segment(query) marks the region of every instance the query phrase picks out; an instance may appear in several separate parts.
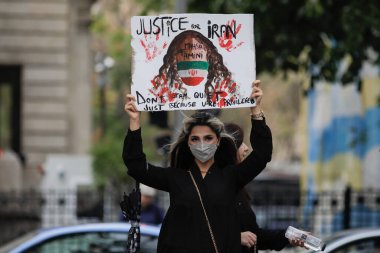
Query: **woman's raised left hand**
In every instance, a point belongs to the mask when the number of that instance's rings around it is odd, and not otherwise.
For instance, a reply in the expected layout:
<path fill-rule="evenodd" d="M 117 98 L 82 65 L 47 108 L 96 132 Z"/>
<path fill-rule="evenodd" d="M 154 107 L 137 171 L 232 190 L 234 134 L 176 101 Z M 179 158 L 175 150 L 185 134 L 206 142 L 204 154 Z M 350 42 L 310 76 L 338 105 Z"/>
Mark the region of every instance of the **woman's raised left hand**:
<path fill-rule="evenodd" d="M 258 113 L 262 112 L 261 105 L 262 98 L 263 96 L 263 92 L 260 86 L 261 85 L 261 81 L 259 80 L 255 80 L 252 84 L 252 89 L 251 98 L 255 99 L 256 103 L 256 105 L 255 107 L 251 107 L 251 114 L 255 115 L 256 114 L 260 114 Z"/>

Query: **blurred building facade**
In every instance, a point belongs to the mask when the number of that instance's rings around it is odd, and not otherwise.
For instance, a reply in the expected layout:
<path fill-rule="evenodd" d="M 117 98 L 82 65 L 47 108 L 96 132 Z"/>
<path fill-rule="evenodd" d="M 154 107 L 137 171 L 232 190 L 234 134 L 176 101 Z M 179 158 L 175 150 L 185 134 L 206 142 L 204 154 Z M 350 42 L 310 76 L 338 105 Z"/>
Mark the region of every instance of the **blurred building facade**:
<path fill-rule="evenodd" d="M 0 0 L 0 131 L 0 168 L 0 190 L 28 188 L 39 188 L 43 164 L 48 154 L 72 154 L 76 155 L 88 153 L 90 145 L 91 127 L 91 87 L 92 59 L 90 48 L 90 34 L 89 29 L 91 0 Z"/>

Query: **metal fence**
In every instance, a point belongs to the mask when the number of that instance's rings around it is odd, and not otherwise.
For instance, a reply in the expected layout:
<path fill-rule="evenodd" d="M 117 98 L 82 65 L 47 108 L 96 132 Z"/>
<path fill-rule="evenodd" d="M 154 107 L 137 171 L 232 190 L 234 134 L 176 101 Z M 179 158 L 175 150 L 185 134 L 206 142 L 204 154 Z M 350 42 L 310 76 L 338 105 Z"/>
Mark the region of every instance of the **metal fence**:
<path fill-rule="evenodd" d="M 316 193 L 300 192 L 296 189 L 284 189 L 278 186 L 271 189 L 257 187 L 249 189 L 252 196 L 252 205 L 257 217 L 259 225 L 266 228 L 285 228 L 289 225 L 296 226 L 320 235 L 327 235 L 343 229 L 357 227 L 369 227 L 380 226 L 380 190 L 366 189 L 358 191 L 354 191 L 350 188 L 340 191 L 333 191 Z M 39 228 L 98 222 L 108 222 L 119 221 L 121 217 L 119 205 L 121 194 L 113 191 L 82 190 L 44 190 L 12 191 L 0 192 L 0 225 L 2 229 L 0 236 L 0 245 L 29 231 Z M 159 204 L 165 209 L 168 198 L 167 194 L 160 194 Z"/>
<path fill-rule="evenodd" d="M 254 196 L 252 199 L 252 204 L 253 208 L 256 213 L 258 222 L 262 227 L 273 228 L 285 228 L 290 225 L 303 228 L 304 230 L 311 231 L 316 234 L 325 236 L 344 229 L 363 227 L 380 227 L 380 189 L 364 189 L 355 191 L 348 187 L 339 191 L 325 191 L 317 193 L 309 192 L 301 192 L 292 190 L 276 189 L 261 191 L 258 189 L 253 190 Z"/>

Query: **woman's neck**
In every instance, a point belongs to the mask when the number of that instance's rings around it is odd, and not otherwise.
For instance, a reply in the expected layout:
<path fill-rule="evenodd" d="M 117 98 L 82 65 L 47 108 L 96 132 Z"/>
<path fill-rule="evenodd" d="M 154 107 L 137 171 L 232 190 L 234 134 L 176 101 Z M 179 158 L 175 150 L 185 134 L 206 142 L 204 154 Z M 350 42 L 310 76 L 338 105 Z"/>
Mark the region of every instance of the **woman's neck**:
<path fill-rule="evenodd" d="M 207 173 L 211 166 L 214 162 L 214 159 L 211 159 L 203 163 L 200 161 L 196 159 L 195 160 L 195 161 L 202 175 L 203 178 Z"/>

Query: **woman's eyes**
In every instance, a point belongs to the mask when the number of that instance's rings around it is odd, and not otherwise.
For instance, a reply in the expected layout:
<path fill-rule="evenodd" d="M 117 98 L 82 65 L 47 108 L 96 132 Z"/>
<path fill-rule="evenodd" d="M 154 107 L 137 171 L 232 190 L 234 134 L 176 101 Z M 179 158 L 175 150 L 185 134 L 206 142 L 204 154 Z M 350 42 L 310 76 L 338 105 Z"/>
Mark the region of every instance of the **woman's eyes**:
<path fill-rule="evenodd" d="M 213 136 L 206 136 L 204 139 L 207 141 L 209 141 L 213 140 Z"/>
<path fill-rule="evenodd" d="M 215 138 L 212 136 L 206 136 L 202 138 L 204 139 L 203 140 L 207 142 L 211 141 Z M 193 142 L 199 141 L 201 139 L 198 137 L 194 136 L 189 139 Z"/>
<path fill-rule="evenodd" d="M 191 141 L 194 142 L 199 140 L 199 138 L 197 137 L 191 137 Z"/>

